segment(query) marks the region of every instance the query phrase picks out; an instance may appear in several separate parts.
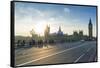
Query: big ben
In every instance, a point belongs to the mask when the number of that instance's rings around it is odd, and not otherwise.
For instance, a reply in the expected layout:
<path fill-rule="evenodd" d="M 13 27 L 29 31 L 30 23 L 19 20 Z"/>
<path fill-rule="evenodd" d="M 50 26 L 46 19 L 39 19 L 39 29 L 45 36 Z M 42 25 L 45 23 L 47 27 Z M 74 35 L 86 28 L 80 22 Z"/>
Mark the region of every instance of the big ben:
<path fill-rule="evenodd" d="M 93 39 L 92 38 L 93 33 L 92 35 L 93 31 L 93 27 L 91 19 L 90 18 L 88 26 L 88 30 L 89 34 L 88 32 L 89 36 L 89 39 Z"/>

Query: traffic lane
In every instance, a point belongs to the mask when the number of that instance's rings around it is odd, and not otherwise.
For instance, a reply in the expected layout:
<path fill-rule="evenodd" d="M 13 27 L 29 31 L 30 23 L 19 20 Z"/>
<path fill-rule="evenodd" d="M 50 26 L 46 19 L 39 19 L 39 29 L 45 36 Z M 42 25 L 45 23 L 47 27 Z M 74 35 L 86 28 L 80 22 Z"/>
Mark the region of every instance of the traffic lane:
<path fill-rule="evenodd" d="M 38 52 L 32 53 L 28 55 L 26 55 L 19 57 L 16 58 L 17 61 L 16 62 L 17 65 L 28 61 L 37 59 L 43 57 L 50 55 L 54 53 L 55 54 L 56 53 L 64 50 L 68 48 L 52 48 L 54 49 L 50 49 L 46 51 L 45 50 Z"/>
<path fill-rule="evenodd" d="M 54 51 L 55 52 L 53 49 L 47 49 L 49 50 L 45 49 L 47 50 L 42 50 L 39 52 L 35 52 L 31 50 L 31 52 L 32 52 L 34 53 L 29 53 L 25 55 L 18 56 L 17 55 L 15 59 L 16 61 L 16 65 L 26 62 L 29 62 L 27 61 L 38 59 L 38 58 L 46 56 L 50 54 Z"/>
<path fill-rule="evenodd" d="M 16 56 L 16 63 L 17 65 L 29 61 L 29 60 L 37 59 L 41 57 L 44 57 L 53 53 L 55 53 L 59 51 L 61 51 L 68 48 L 71 48 L 74 45 L 70 44 L 68 45 L 68 44 L 63 44 L 61 45 L 60 43 L 59 45 L 57 44 L 58 46 L 52 48 L 43 49 L 39 51 L 38 49 L 37 51 L 34 51 L 34 49 L 30 49 L 30 51 L 28 50 L 29 53 L 25 55 L 20 55 L 20 56 L 18 55 L 18 56 Z M 79 44 L 79 43 L 75 43 L 75 44 Z M 70 47 L 69 46 L 70 45 Z M 78 45 L 77 46 L 78 46 Z M 67 47 L 68 46 L 68 47 Z M 24 52 L 25 52 L 25 51 Z"/>
<path fill-rule="evenodd" d="M 24 61 L 26 59 L 20 60 L 23 61 L 22 64 L 25 63 L 33 59 L 30 59 L 28 61 Z M 93 43 L 89 42 L 89 44 L 88 45 L 91 45 Z M 82 44 L 82 46 L 87 44 L 87 43 Z M 18 62 L 20 64 L 19 61 Z M 28 58 L 25 58 L 28 59 Z M 54 53 L 52 52 L 52 53 Z M 40 55 L 39 55 L 40 56 Z M 47 56 L 48 56 L 48 55 Z M 45 57 L 45 56 L 44 56 Z M 29 57 L 30 58 L 30 57 Z"/>
<path fill-rule="evenodd" d="M 81 58 L 77 61 L 80 62 L 93 62 L 97 61 L 97 53 L 96 48 L 92 47 L 91 49 L 90 47 L 90 51 L 89 49 L 86 54 Z"/>
<path fill-rule="evenodd" d="M 63 63 L 74 63 L 74 61 L 75 61 L 83 54 L 87 53 L 87 50 L 91 48 L 89 47 L 93 47 L 93 45 L 90 46 L 90 44 L 86 44 L 88 45 L 84 44 L 86 45 L 84 46 L 70 50 L 66 52 L 66 51 L 62 53 L 52 56 L 48 57 L 44 59 L 39 60 L 28 64 L 26 65 L 33 65 L 46 64 L 50 64 Z M 92 42 L 92 44 L 93 44 L 93 43 Z M 94 49 L 95 49 L 95 48 L 94 47 Z M 87 61 L 88 61 L 88 60 L 87 59 Z"/>
<path fill-rule="evenodd" d="M 83 42 L 78 41 L 80 42 L 67 43 L 64 43 L 52 44 L 40 45 L 44 47 L 39 48 L 39 47 L 26 48 L 16 49 L 15 52 L 16 57 L 17 56 L 24 55 L 28 53 L 29 54 L 33 52 L 35 52 L 43 50 L 45 47 L 45 49 L 54 48 L 69 48 L 75 46 L 73 45 L 78 45 L 82 43 Z M 37 44 L 37 46 L 38 46 L 38 45 Z M 32 51 L 31 52 L 31 50 L 32 50 Z"/>
<path fill-rule="evenodd" d="M 38 47 L 26 48 L 16 49 L 15 51 L 15 55 L 18 56 L 29 54 L 33 53 L 34 52 L 38 52 L 36 51 L 40 52 L 45 49 L 54 48 L 69 48 L 74 46 L 75 45 L 81 44 L 81 42 L 75 42 L 71 43 L 64 43 L 54 44 L 50 44 L 42 45 L 40 45 L 44 47 L 39 48 Z"/>

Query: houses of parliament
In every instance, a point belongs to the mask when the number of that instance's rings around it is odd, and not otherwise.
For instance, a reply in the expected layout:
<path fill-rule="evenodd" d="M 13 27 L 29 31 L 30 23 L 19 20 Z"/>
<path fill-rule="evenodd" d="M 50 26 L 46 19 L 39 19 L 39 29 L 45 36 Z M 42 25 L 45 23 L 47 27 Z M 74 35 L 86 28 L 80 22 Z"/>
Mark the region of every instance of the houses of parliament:
<path fill-rule="evenodd" d="M 48 26 L 47 24 L 45 31 L 44 32 L 44 36 L 39 36 L 36 34 L 34 34 L 34 30 L 33 30 L 30 32 L 32 36 L 33 37 L 22 37 L 18 36 L 18 38 L 16 35 L 15 40 L 15 45 L 16 43 L 15 47 L 18 48 L 23 47 L 26 43 L 30 45 L 31 46 L 37 44 L 37 43 L 40 44 L 51 43 L 49 44 L 54 43 L 59 43 L 70 42 L 81 41 L 85 41 L 83 40 L 88 41 L 96 40 L 96 37 L 93 37 L 93 26 L 92 21 L 90 18 L 88 25 L 87 30 L 88 28 L 88 35 L 84 35 L 83 30 L 75 31 L 74 30 L 72 35 L 70 35 L 64 34 L 61 28 L 61 26 L 59 26 L 58 31 L 53 33 L 50 33 L 50 25 Z"/>
<path fill-rule="evenodd" d="M 79 32 L 77 31 L 73 31 L 73 34 L 71 35 L 64 34 L 61 28 L 61 27 L 60 25 L 58 31 L 54 33 L 50 33 L 50 26 L 47 25 L 45 30 L 44 33 L 45 40 L 51 40 L 62 41 L 66 41 L 64 40 L 69 41 L 76 41 L 84 39 L 85 40 L 92 40 L 93 38 L 93 25 L 91 19 L 91 17 L 88 24 L 88 29 L 87 27 L 88 31 L 88 35 L 84 35 L 82 30 L 79 30 Z"/>

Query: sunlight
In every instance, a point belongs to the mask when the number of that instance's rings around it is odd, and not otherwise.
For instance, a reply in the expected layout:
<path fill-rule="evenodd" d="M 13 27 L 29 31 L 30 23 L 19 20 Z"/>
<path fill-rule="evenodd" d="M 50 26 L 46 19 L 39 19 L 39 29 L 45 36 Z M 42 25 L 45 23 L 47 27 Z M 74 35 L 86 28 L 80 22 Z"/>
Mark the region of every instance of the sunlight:
<path fill-rule="evenodd" d="M 47 23 L 46 21 L 42 21 L 38 22 L 36 25 L 35 23 L 35 28 L 34 29 L 36 33 L 37 34 L 41 36 L 45 35 L 44 34 L 44 31 L 46 27 Z"/>

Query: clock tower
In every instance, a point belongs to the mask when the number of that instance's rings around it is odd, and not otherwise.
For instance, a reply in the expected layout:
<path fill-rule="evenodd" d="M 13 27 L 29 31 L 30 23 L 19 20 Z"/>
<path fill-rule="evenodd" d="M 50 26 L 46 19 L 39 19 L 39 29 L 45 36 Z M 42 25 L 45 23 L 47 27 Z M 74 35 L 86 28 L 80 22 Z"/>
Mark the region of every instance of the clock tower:
<path fill-rule="evenodd" d="M 88 29 L 89 39 L 92 39 L 93 35 L 92 32 L 93 34 L 93 27 L 91 19 L 89 20 Z"/>

